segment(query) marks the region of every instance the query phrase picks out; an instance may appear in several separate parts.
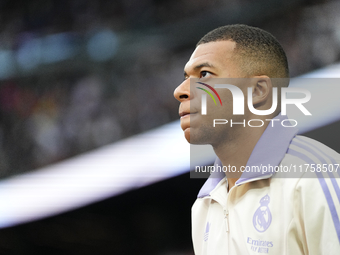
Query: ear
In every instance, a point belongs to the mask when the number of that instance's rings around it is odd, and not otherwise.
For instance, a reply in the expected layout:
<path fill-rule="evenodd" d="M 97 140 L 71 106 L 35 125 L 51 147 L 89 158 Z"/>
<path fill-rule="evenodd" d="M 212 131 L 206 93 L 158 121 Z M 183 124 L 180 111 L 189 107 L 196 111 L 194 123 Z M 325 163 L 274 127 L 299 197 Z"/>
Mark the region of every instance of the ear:
<path fill-rule="evenodd" d="M 254 79 L 252 90 L 252 93 L 253 105 L 262 105 L 266 103 L 271 95 L 272 88 L 273 86 L 271 80 L 268 76 L 263 75 L 261 76 L 257 76 L 253 77 Z"/>

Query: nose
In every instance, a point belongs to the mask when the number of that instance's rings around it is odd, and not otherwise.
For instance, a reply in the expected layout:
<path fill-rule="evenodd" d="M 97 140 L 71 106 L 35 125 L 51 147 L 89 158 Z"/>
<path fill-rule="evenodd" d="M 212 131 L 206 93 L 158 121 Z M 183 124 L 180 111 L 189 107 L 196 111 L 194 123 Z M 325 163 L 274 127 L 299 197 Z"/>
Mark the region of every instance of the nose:
<path fill-rule="evenodd" d="M 190 100 L 190 79 L 186 79 L 176 88 L 174 92 L 174 96 L 178 101 L 182 102 L 186 100 Z"/>

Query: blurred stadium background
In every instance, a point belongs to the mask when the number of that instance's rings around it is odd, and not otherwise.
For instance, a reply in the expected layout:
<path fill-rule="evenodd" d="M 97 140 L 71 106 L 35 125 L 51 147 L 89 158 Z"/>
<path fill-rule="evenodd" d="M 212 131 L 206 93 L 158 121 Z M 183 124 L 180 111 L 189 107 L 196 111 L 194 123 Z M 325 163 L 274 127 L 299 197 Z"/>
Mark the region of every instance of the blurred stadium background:
<path fill-rule="evenodd" d="M 116 183 L 124 171 L 135 169 L 134 175 L 143 177 L 145 169 L 138 169 L 139 162 L 128 156 L 135 140 L 128 140 L 131 147 L 119 147 L 125 139 L 149 131 L 178 119 L 178 102 L 172 97 L 173 91 L 183 78 L 183 68 L 200 37 L 212 29 L 222 25 L 240 23 L 261 27 L 276 36 L 287 52 L 292 78 L 337 63 L 340 59 L 340 2 L 323 0 L 263 0 L 259 1 L 241 0 L 178 0 L 174 1 L 158 0 L 58 0 L 0 0 L 0 199 L 0 215 L 6 211 L 6 206 L 17 201 L 5 201 L 7 192 L 2 192 L 8 181 L 40 171 L 74 158 L 85 157 L 93 152 L 105 148 L 125 154 L 125 167 L 121 164 L 104 166 L 112 170 L 110 178 L 117 174 Z M 157 160 L 158 175 L 142 183 L 129 183 L 130 187 L 103 195 L 80 205 L 69 206 L 70 210 L 34 221 L 17 224 L 4 224 L 0 230 L 0 254 L 179 254 L 193 254 L 190 233 L 190 208 L 204 179 L 189 179 L 189 163 L 181 169 L 162 173 L 162 166 L 157 159 L 161 154 L 146 155 L 151 169 Z M 315 137 L 339 151 L 339 140 L 330 135 L 340 128 L 339 121 L 308 133 Z M 136 145 L 141 152 L 146 151 L 150 145 L 147 136 L 145 140 L 136 139 Z M 93 174 L 100 173 L 102 164 L 91 164 Z M 160 147 L 161 152 L 173 161 L 178 160 L 165 149 Z M 152 138 L 162 144 L 162 131 Z M 181 129 L 176 125 L 171 125 L 171 129 Z"/>

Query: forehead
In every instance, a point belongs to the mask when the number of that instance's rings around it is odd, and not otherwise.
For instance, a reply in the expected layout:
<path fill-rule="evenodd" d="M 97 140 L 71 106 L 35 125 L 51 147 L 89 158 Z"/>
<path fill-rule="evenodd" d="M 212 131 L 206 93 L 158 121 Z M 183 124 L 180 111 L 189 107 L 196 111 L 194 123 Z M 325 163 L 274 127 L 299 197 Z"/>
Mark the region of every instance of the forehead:
<path fill-rule="evenodd" d="M 229 41 L 221 41 L 211 42 L 198 45 L 185 66 L 184 70 L 190 70 L 195 67 L 203 63 L 208 63 L 212 65 L 218 69 L 223 69 L 224 65 L 232 58 L 234 50 L 236 46 L 236 43 L 228 40 Z"/>

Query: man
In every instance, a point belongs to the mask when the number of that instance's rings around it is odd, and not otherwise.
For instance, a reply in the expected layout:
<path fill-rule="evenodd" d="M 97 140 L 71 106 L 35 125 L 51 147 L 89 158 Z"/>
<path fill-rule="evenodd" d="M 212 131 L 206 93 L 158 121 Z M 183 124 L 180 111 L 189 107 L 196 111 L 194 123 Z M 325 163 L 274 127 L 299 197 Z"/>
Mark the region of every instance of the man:
<path fill-rule="evenodd" d="M 174 96 L 180 103 L 179 112 L 181 119 L 181 126 L 188 142 L 196 144 L 211 144 L 217 156 L 214 169 L 224 170 L 213 172 L 200 191 L 192 209 L 192 237 L 196 255 L 207 254 L 255 254 L 259 253 L 274 254 L 340 254 L 340 184 L 337 173 L 330 171 L 331 167 L 337 167 L 340 161 L 339 154 L 317 141 L 297 135 L 296 123 L 289 123 L 285 115 L 280 113 L 280 100 L 276 100 L 276 92 L 280 98 L 281 89 L 287 87 L 289 74 L 286 56 L 281 46 L 271 34 L 258 28 L 242 25 L 230 25 L 215 29 L 201 39 L 184 69 L 184 81 L 175 89 Z M 240 92 L 251 97 L 244 108 L 240 105 L 241 113 L 234 114 L 237 99 L 235 95 Z M 208 90 L 221 99 L 220 105 L 213 104 L 213 99 L 207 100 L 205 96 Z M 293 176 L 281 170 L 293 168 L 303 169 Z M 326 172 L 305 170 L 322 165 L 326 167 Z M 225 87 L 217 84 L 230 84 L 234 86 Z M 245 171 L 254 168 L 263 171 Z"/>

